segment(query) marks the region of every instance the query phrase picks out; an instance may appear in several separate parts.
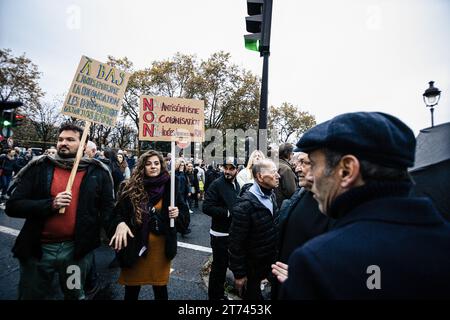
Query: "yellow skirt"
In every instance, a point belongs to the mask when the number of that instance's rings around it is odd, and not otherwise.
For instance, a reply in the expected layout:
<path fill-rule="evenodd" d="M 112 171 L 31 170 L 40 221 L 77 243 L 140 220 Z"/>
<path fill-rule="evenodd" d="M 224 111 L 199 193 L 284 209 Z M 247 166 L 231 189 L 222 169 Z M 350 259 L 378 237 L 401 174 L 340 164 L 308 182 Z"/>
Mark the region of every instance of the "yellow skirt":
<path fill-rule="evenodd" d="M 146 257 L 139 257 L 136 264 L 130 268 L 123 268 L 121 271 L 118 282 L 119 284 L 131 286 L 140 285 L 154 285 L 158 286 L 167 285 L 169 279 L 171 262 L 169 261 L 165 255 L 165 236 L 157 236 L 151 233 L 149 235 L 149 248 Z"/>

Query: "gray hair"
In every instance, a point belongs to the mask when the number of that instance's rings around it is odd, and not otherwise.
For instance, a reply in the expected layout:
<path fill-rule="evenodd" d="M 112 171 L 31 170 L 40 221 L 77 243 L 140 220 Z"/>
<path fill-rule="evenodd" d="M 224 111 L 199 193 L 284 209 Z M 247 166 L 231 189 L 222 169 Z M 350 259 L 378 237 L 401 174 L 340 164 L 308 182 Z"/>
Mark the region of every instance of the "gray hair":
<path fill-rule="evenodd" d="M 86 144 L 86 147 L 92 149 L 97 149 L 97 148 L 96 144 L 92 141 L 89 140 Z"/>
<path fill-rule="evenodd" d="M 262 159 L 254 163 L 253 162 L 252 172 L 253 178 L 256 179 L 258 173 L 261 173 L 262 169 L 267 169 L 270 165 L 274 164 L 273 160 L 266 158 L 267 159 Z"/>

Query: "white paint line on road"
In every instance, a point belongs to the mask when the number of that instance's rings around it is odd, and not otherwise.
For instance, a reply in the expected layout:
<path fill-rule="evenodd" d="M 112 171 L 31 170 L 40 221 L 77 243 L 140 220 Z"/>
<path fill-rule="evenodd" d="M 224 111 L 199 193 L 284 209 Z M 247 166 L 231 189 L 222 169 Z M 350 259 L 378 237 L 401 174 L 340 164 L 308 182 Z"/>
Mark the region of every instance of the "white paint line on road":
<path fill-rule="evenodd" d="M 19 230 L 14 229 L 2 226 L 0 226 L 0 232 L 15 236 L 18 236 L 19 232 Z"/>
<path fill-rule="evenodd" d="M 178 242 L 178 246 L 181 247 L 194 250 L 208 253 L 212 253 L 212 249 L 208 247 L 201 246 L 187 243 L 182 242 Z M 11 235 L 15 236 L 19 236 L 18 235 L 20 231 L 15 229 L 10 228 L 8 227 L 0 226 L 0 232 Z"/>
<path fill-rule="evenodd" d="M 212 253 L 212 249 L 208 247 L 201 246 L 187 243 L 179 242 L 178 241 L 178 246 L 181 247 L 190 249 L 198 251 L 200 251 L 208 253 Z"/>

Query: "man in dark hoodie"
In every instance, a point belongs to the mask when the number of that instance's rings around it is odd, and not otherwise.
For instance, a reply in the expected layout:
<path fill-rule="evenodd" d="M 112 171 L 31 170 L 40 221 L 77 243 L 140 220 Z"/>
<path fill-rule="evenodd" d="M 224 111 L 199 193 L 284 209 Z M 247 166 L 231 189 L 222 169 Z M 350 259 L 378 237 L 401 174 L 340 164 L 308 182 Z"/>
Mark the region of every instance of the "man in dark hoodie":
<path fill-rule="evenodd" d="M 213 252 L 213 259 L 209 279 L 208 295 L 210 300 L 228 299 L 224 295 L 224 284 L 229 261 L 228 245 L 229 243 L 229 230 L 231 222 L 231 210 L 236 201 L 240 188 L 236 180 L 237 170 L 237 164 L 235 158 L 227 158 L 224 164 L 224 172 L 222 176 L 212 182 L 206 194 L 203 206 L 203 212 L 212 217 L 211 230 L 210 228 L 211 245 Z"/>

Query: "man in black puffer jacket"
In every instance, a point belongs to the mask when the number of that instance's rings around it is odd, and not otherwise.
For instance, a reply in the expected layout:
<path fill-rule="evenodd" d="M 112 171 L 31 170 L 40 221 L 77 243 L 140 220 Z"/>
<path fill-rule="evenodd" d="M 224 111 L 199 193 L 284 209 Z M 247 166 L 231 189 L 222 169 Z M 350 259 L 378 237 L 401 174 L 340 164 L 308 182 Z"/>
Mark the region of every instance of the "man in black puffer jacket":
<path fill-rule="evenodd" d="M 269 159 L 265 159 L 253 164 L 252 173 L 255 181 L 253 185 L 238 198 L 232 212 L 232 219 L 230 231 L 230 243 L 229 247 L 230 257 L 230 266 L 235 278 L 235 287 L 240 292 L 244 299 L 257 300 L 262 300 L 260 284 L 263 279 L 271 277 L 271 264 L 276 261 L 278 253 L 278 215 L 276 201 L 273 189 L 278 186 L 280 177 L 274 163 Z M 245 293 L 241 290 L 246 287 Z"/>

